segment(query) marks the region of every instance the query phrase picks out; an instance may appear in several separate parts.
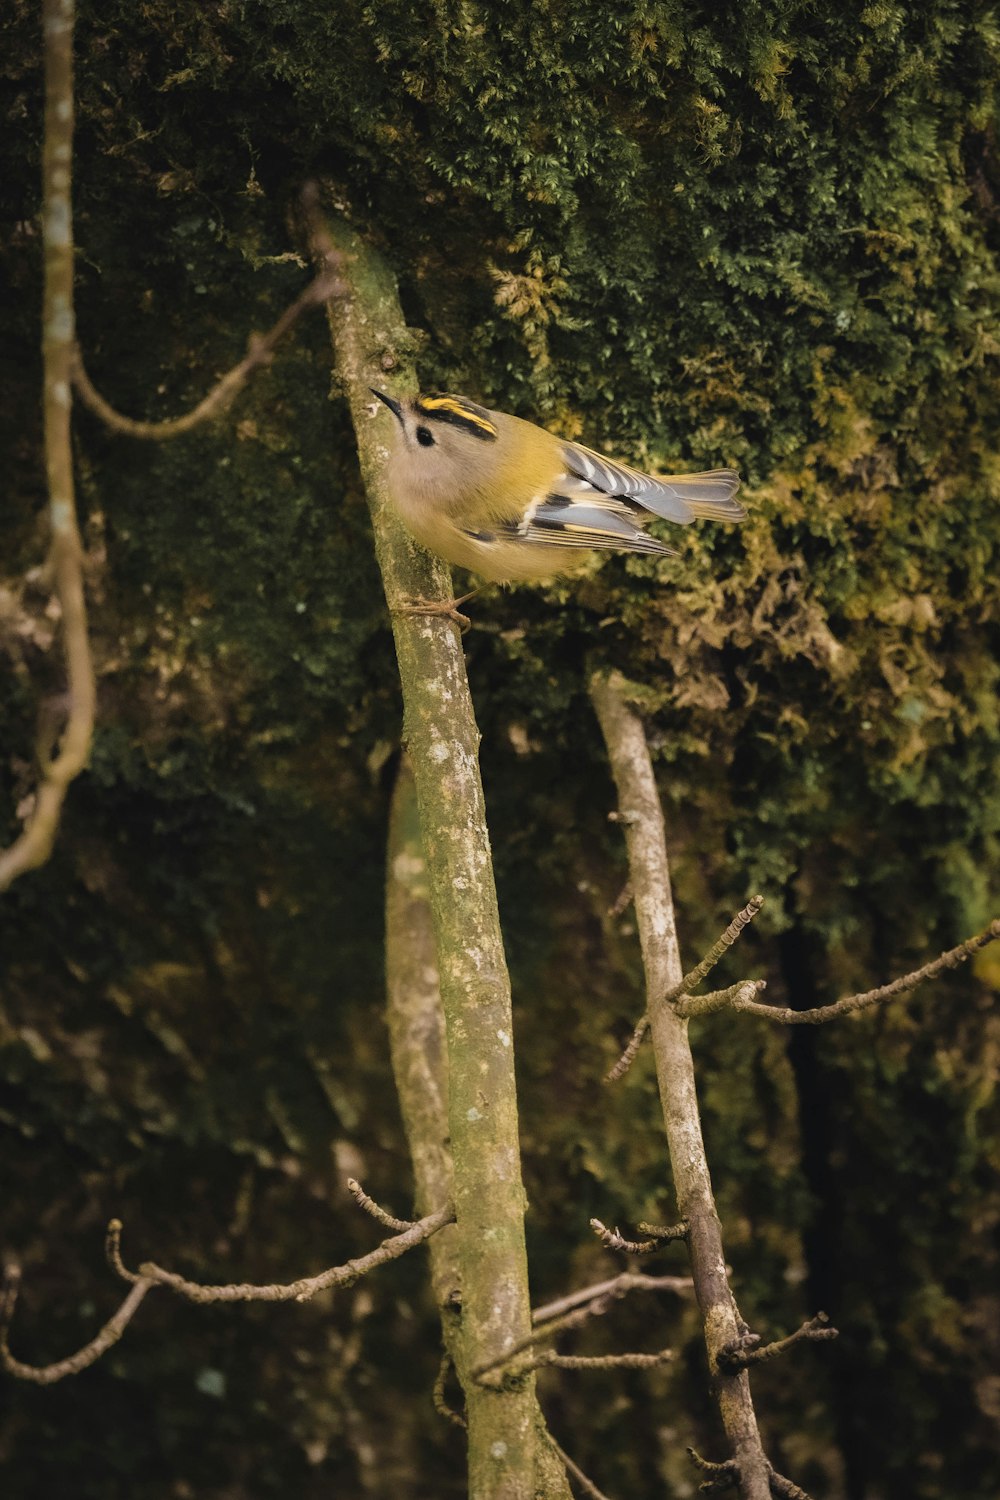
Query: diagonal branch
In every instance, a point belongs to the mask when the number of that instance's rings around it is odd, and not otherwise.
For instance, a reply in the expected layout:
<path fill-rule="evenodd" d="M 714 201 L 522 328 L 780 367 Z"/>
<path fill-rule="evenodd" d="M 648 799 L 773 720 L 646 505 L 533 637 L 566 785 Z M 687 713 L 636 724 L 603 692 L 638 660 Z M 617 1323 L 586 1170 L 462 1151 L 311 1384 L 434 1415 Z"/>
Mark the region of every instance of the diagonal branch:
<path fill-rule="evenodd" d="M 757 915 L 764 905 L 764 897 L 758 894 L 751 898 L 746 907 L 736 915 L 713 946 L 697 965 L 685 974 L 680 981 L 667 992 L 665 999 L 671 1001 L 691 993 L 708 975 L 738 938 L 742 932 Z"/>
<path fill-rule="evenodd" d="M 544 1434 L 548 1443 L 562 1464 L 569 1476 L 574 1479 L 588 1500 L 608 1500 L 607 1496 L 598 1488 L 570 1457 L 546 1428 Z"/>
<path fill-rule="evenodd" d="M 391 1215 L 372 1199 L 364 1190 L 359 1182 L 353 1178 L 348 1178 L 346 1186 L 360 1208 L 385 1227 L 402 1232 L 414 1227 L 415 1221 L 398 1219 Z"/>
<path fill-rule="evenodd" d="M 983 948 L 1000 937 L 1000 917 L 994 919 L 986 929 L 932 961 L 886 985 L 845 998 L 826 1006 L 800 1011 L 737 999 L 731 1008 L 744 1013 L 756 1015 L 787 1024 L 820 1024 L 868 1009 L 911 990 L 924 981 L 932 978 L 946 969 L 955 968 Z"/>
<path fill-rule="evenodd" d="M 167 1287 L 194 1303 L 304 1301 L 332 1287 L 349 1288 L 362 1276 L 381 1265 L 398 1258 L 455 1220 L 450 1206 L 423 1217 L 402 1233 L 384 1241 L 373 1251 L 313 1276 L 302 1278 L 288 1284 L 256 1284 L 238 1283 L 207 1285 L 191 1281 L 152 1262 L 143 1263 L 139 1270 L 139 1279 Z"/>
<path fill-rule="evenodd" d="M 45 261 L 43 323 L 44 438 L 51 538 L 48 564 L 61 612 L 70 710 L 57 755 L 44 752 L 33 812 L 21 835 L 0 855 L 0 891 L 7 889 L 18 876 L 45 863 L 52 851 L 70 782 L 85 768 L 89 755 L 96 709 L 96 685 L 89 641 L 83 579 L 83 551 L 76 513 L 70 433 L 70 387 L 74 333 L 72 204 L 73 76 L 74 0 L 44 0 L 45 112 L 43 156 L 43 241 Z"/>
<path fill-rule="evenodd" d="M 609 1295 L 617 1297 L 636 1291 L 670 1291 L 684 1296 L 693 1292 L 693 1283 L 689 1277 L 667 1276 L 651 1276 L 642 1272 L 625 1271 L 618 1276 L 571 1293 L 535 1310 L 533 1314 L 533 1322 L 536 1326 L 562 1316 L 566 1312 Z"/>

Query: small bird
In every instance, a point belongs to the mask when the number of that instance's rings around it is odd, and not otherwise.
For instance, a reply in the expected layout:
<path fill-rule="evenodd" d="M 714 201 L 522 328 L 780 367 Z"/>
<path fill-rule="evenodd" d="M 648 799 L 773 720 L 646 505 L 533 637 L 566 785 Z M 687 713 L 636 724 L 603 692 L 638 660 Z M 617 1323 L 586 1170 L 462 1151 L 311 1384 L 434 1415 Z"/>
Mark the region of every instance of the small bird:
<path fill-rule="evenodd" d="M 371 388 L 397 422 L 389 469 L 390 494 L 399 515 L 414 537 L 433 553 L 492 582 L 539 581 L 570 571 L 580 560 L 580 549 L 667 555 L 677 553 L 642 528 L 656 516 L 684 526 L 697 519 L 739 522 L 748 514 L 735 498 L 740 476 L 728 469 L 680 475 L 649 476 L 514 416 L 485 408 L 461 396 L 433 393 L 402 402 Z"/>

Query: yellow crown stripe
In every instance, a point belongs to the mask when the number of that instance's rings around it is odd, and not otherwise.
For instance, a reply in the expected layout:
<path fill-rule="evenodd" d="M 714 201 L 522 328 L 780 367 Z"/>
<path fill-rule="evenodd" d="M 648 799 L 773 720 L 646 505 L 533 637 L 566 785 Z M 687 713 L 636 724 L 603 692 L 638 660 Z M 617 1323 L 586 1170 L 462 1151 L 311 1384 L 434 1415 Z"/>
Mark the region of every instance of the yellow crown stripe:
<path fill-rule="evenodd" d="M 458 399 L 450 396 L 429 396 L 421 398 L 418 404 L 421 411 L 429 415 L 436 413 L 451 415 L 476 426 L 493 436 L 497 436 L 497 428 L 487 418 Z"/>

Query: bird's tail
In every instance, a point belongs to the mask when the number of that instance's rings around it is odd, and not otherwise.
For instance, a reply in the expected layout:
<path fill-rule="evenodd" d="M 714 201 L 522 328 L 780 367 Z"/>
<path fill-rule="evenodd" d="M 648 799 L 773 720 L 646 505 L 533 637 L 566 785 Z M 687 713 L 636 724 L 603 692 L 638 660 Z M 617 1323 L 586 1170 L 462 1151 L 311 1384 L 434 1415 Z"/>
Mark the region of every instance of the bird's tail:
<path fill-rule="evenodd" d="M 657 489 L 662 486 L 673 500 L 680 500 L 690 513 L 689 519 L 706 519 L 733 522 L 745 520 L 748 512 L 735 496 L 740 487 L 740 478 L 735 471 L 726 469 L 679 475 L 655 475 Z M 655 491 L 642 493 L 639 497 L 641 505 L 659 514 L 658 495 Z M 671 506 L 662 512 L 670 519 L 678 519 L 675 506 Z"/>

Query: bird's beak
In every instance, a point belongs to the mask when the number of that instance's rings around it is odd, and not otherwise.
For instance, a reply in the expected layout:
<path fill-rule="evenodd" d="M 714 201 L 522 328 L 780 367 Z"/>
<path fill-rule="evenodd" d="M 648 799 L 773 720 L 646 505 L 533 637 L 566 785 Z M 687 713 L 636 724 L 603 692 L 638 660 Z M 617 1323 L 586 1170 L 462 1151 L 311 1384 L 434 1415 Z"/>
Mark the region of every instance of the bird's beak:
<path fill-rule="evenodd" d="M 385 404 L 396 418 L 402 425 L 403 419 L 402 407 L 400 403 L 375 388 L 369 388 L 372 394 Z"/>

